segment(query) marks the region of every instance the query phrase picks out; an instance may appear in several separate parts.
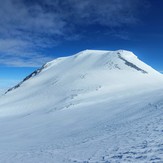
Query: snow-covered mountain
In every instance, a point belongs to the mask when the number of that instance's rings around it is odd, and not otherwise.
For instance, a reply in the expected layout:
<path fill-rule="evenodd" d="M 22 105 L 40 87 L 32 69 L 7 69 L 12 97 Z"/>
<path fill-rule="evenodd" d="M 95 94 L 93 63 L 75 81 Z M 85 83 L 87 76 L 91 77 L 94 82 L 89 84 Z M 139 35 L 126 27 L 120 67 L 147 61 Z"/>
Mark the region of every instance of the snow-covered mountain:
<path fill-rule="evenodd" d="M 163 145 L 161 140 L 163 133 L 161 126 L 163 123 L 162 113 L 163 115 L 163 75 L 158 72 L 140 60 L 131 52 L 123 50 L 109 51 L 86 50 L 72 56 L 60 58 L 54 60 L 48 63 L 25 78 L 21 83 L 10 89 L 3 95 L 0 98 L 0 162 L 45 162 L 49 163 L 54 162 L 58 163 L 67 162 L 130 162 L 150 162 L 163 161 Z"/>

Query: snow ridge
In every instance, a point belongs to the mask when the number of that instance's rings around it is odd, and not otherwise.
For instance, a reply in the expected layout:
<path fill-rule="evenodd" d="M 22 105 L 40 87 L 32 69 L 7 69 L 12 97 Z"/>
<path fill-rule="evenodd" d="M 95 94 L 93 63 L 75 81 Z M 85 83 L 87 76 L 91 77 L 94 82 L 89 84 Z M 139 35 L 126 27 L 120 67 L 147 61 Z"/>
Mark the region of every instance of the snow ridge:
<path fill-rule="evenodd" d="M 151 73 L 158 74 L 158 72 L 144 63 L 139 60 L 137 56 L 132 53 L 132 52 L 124 50 L 111 51 L 97 50 L 84 50 L 72 56 L 66 57 L 58 58 L 52 61 L 47 63 L 37 70 L 32 73 L 28 76 L 21 82 L 12 88 L 11 88 L 5 92 L 5 94 L 20 87 L 23 83 L 29 79 L 30 79 L 42 72 L 45 69 L 56 67 L 57 65 L 67 61 L 71 62 L 72 64 L 76 62 L 79 64 L 81 64 L 81 62 L 85 62 L 85 65 L 83 66 L 95 65 L 95 67 L 89 67 L 89 69 L 96 69 L 97 67 L 102 69 L 105 63 L 106 64 L 107 64 L 109 69 L 117 69 L 121 70 L 125 69 L 129 71 L 129 68 L 127 68 L 128 67 L 132 68 L 145 74 Z M 124 64 L 119 60 L 123 60 L 125 64 Z M 127 65 L 127 67 L 126 66 L 124 65 Z"/>

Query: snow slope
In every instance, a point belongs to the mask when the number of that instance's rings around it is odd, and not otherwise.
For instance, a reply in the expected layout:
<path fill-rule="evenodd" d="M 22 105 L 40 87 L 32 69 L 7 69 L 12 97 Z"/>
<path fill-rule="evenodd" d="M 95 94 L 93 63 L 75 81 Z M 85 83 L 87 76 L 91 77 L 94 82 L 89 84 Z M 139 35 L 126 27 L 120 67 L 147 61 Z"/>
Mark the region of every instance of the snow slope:
<path fill-rule="evenodd" d="M 0 95 L 4 93 L 5 91 L 2 87 L 0 90 Z"/>
<path fill-rule="evenodd" d="M 67 163 L 76 162 L 81 163 L 92 162 L 163 162 L 163 144 L 162 142 L 163 132 L 162 128 L 163 120 L 162 116 L 163 112 L 163 75 L 141 61 L 131 52 L 123 50 L 113 51 L 104 51 L 86 50 L 72 56 L 60 58 L 46 64 L 41 68 L 30 75 L 20 83 L 0 97 L 0 162 L 22 162 L 33 163 L 37 162 L 58 163 L 66 162 Z"/>

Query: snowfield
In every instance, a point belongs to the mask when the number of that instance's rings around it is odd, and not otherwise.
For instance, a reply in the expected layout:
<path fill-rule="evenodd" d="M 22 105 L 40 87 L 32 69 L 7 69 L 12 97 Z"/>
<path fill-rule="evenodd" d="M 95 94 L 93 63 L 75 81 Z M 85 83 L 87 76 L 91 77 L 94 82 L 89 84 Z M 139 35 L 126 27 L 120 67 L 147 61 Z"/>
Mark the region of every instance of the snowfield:
<path fill-rule="evenodd" d="M 111 51 L 86 50 L 72 56 L 60 58 L 46 64 L 41 68 L 30 75 L 15 87 L 10 89 L 0 97 L 0 163 L 121 163 L 132 162 L 145 163 L 149 162 L 154 163 L 163 163 L 163 75 L 141 61 L 131 52 L 123 50 Z"/>

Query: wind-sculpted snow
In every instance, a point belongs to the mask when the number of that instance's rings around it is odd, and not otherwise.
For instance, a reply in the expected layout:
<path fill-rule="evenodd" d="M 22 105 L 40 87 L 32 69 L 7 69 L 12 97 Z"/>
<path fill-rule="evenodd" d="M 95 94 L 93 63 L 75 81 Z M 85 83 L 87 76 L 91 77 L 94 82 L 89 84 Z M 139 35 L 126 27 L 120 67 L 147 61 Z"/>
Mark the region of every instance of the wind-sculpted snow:
<path fill-rule="evenodd" d="M 27 77 L 17 88 L 11 90 L 4 95 L 0 97 L 0 162 L 11 163 L 37 163 L 104 163 L 137 162 L 150 163 L 163 161 L 163 145 L 162 141 L 163 133 L 162 127 L 163 123 L 163 79 L 162 75 L 141 61 L 131 52 L 122 50 L 114 51 L 103 51 L 87 50 L 70 57 L 59 58 L 47 64 Z"/>

